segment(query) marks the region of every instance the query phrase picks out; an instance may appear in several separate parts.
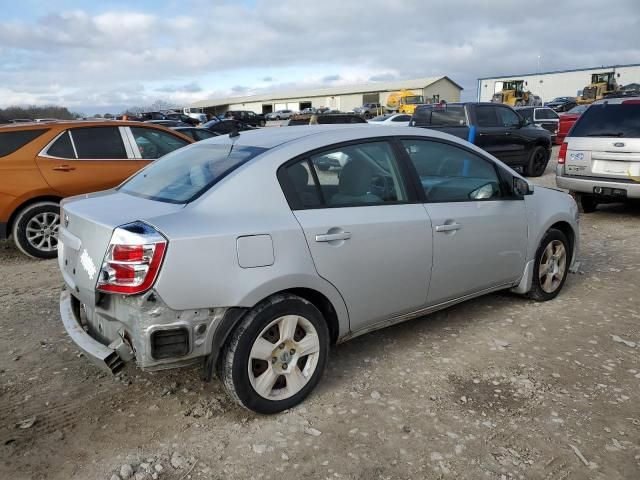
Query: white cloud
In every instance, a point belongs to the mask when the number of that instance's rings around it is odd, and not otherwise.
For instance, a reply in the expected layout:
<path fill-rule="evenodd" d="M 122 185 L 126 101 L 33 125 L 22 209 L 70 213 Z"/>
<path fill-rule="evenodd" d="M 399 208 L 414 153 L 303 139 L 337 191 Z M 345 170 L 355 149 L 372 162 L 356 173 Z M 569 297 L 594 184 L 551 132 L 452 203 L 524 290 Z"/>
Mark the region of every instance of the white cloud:
<path fill-rule="evenodd" d="M 349 2 L 343 0 L 303 1 L 295 0 L 257 1 L 253 7 L 234 2 L 184 1 L 176 15 L 160 11 L 140 11 L 133 2 L 129 10 L 116 10 L 104 5 L 97 15 L 81 9 L 47 14 L 30 22 L 0 19 L 0 105 L 57 101 L 72 108 L 127 103 L 149 103 L 160 96 L 169 101 L 189 102 L 208 97 L 254 91 L 258 89 L 347 83 L 445 74 L 468 88 L 474 88 L 476 77 L 533 71 L 541 54 L 543 69 L 561 69 L 606 64 L 635 63 L 639 58 L 640 7 L 636 0 L 619 0 L 614 7 L 596 0 L 543 1 L 526 4 L 519 2 L 461 0 L 433 3 L 420 0 Z M 281 73 L 294 72 L 289 79 Z"/>

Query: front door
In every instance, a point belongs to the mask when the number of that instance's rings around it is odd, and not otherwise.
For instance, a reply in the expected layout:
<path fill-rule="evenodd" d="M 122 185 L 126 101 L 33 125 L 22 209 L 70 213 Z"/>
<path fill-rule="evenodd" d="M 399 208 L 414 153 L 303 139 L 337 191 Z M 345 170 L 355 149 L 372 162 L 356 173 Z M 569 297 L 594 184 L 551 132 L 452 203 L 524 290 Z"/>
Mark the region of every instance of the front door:
<path fill-rule="evenodd" d="M 437 141 L 417 139 L 404 139 L 402 143 L 418 175 L 426 200 L 424 206 L 431 220 L 433 232 L 433 262 L 428 300 L 428 305 L 434 305 L 498 286 L 511 284 L 518 280 L 522 274 L 525 263 L 527 240 L 526 214 L 524 200 L 510 197 L 499 179 L 494 162 L 459 146 Z"/>
<path fill-rule="evenodd" d="M 420 309 L 425 305 L 431 268 L 431 226 L 423 206 L 415 201 L 390 145 L 384 141 L 372 141 L 331 149 L 287 167 L 287 175 L 299 200 L 299 208 L 294 208 L 294 213 L 304 232 L 318 274 L 335 286 L 344 298 L 349 314 L 351 331 L 357 331 L 394 316 Z M 336 160 L 329 169 L 325 168 L 327 156 Z"/>
<path fill-rule="evenodd" d="M 123 127 L 111 126 L 93 126 L 87 127 L 73 128 L 65 131 L 36 158 L 36 162 L 44 178 L 51 187 L 64 197 L 108 189 L 116 186 L 135 172 L 140 166 L 131 153 L 131 149 L 123 138 Z"/>

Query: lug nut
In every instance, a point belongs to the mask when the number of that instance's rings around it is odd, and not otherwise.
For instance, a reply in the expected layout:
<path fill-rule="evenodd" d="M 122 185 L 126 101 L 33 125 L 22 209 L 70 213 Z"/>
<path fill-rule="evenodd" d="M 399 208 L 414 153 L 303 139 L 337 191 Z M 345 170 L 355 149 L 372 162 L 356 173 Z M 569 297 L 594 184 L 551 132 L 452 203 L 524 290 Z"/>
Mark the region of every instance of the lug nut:
<path fill-rule="evenodd" d="M 284 349 L 285 348 L 285 344 L 283 343 L 279 345 L 280 350 L 281 349 Z"/>
<path fill-rule="evenodd" d="M 294 355 L 295 353 L 295 349 L 291 349 L 290 351 L 290 355 Z"/>
<path fill-rule="evenodd" d="M 272 362 L 274 365 L 277 361 L 277 357 L 272 357 Z"/>
<path fill-rule="evenodd" d="M 282 365 L 282 369 L 285 370 L 286 370 L 288 366 L 287 363 L 283 363 Z"/>

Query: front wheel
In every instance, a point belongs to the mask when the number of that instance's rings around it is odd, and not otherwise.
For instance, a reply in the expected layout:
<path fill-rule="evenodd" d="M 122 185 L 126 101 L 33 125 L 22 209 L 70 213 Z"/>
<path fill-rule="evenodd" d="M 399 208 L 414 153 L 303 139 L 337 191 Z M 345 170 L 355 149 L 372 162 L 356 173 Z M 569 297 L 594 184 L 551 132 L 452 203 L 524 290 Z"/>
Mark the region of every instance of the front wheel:
<path fill-rule="evenodd" d="M 534 300 L 539 301 L 547 301 L 553 299 L 558 295 L 562 288 L 566 279 L 571 260 L 571 247 L 566 236 L 562 231 L 555 229 L 549 229 L 545 234 L 537 250 L 536 255 L 531 289 L 528 296 Z"/>
<path fill-rule="evenodd" d="M 255 412 L 267 414 L 280 412 L 298 404 L 311 392 L 318 382 L 326 365 L 329 348 L 329 335 L 326 322 L 319 310 L 311 303 L 295 295 L 285 294 L 275 296 L 261 303 L 249 312 L 234 332 L 223 353 L 220 376 L 229 395 L 240 405 Z"/>
<path fill-rule="evenodd" d="M 57 256 L 58 236 L 58 232 L 60 217 L 60 207 L 58 203 L 50 201 L 44 201 L 31 204 L 21 210 L 15 219 L 12 232 L 14 241 L 19 250 L 25 254 L 34 258 L 49 259 Z"/>
<path fill-rule="evenodd" d="M 266 126 L 266 122 L 265 120 L 261 120 L 259 123 L 260 128 L 261 127 L 265 127 Z"/>
<path fill-rule="evenodd" d="M 538 146 L 533 149 L 531 153 L 528 161 L 523 170 L 524 175 L 530 177 L 538 177 L 543 175 L 548 163 L 550 155 L 547 149 L 541 146 Z"/>

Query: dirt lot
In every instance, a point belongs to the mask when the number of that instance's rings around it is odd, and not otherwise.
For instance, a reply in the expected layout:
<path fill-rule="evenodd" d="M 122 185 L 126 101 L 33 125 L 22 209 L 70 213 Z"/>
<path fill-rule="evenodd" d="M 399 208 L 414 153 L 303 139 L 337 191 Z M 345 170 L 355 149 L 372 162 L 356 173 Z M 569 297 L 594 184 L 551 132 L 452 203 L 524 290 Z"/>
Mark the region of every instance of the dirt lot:
<path fill-rule="evenodd" d="M 167 479 L 321 478 L 366 479 L 462 478 L 475 479 L 640 479 L 640 308 L 637 301 L 640 282 L 640 208 L 610 205 L 582 218 L 581 273 L 571 275 L 560 297 L 542 305 L 505 293 L 487 296 L 430 316 L 355 339 L 333 349 L 327 372 L 317 391 L 303 405 L 277 416 L 257 416 L 228 402 L 220 383 L 201 384 L 198 367 L 163 373 L 143 373 L 130 366 L 116 379 L 98 372 L 76 349 L 64 332 L 57 310 L 61 282 L 55 261 L 40 262 L 23 257 L 9 244 L 0 244 L 0 440 L 0 479 L 117 479 L 112 475 Z M 552 165 L 539 183 L 553 185 Z"/>

